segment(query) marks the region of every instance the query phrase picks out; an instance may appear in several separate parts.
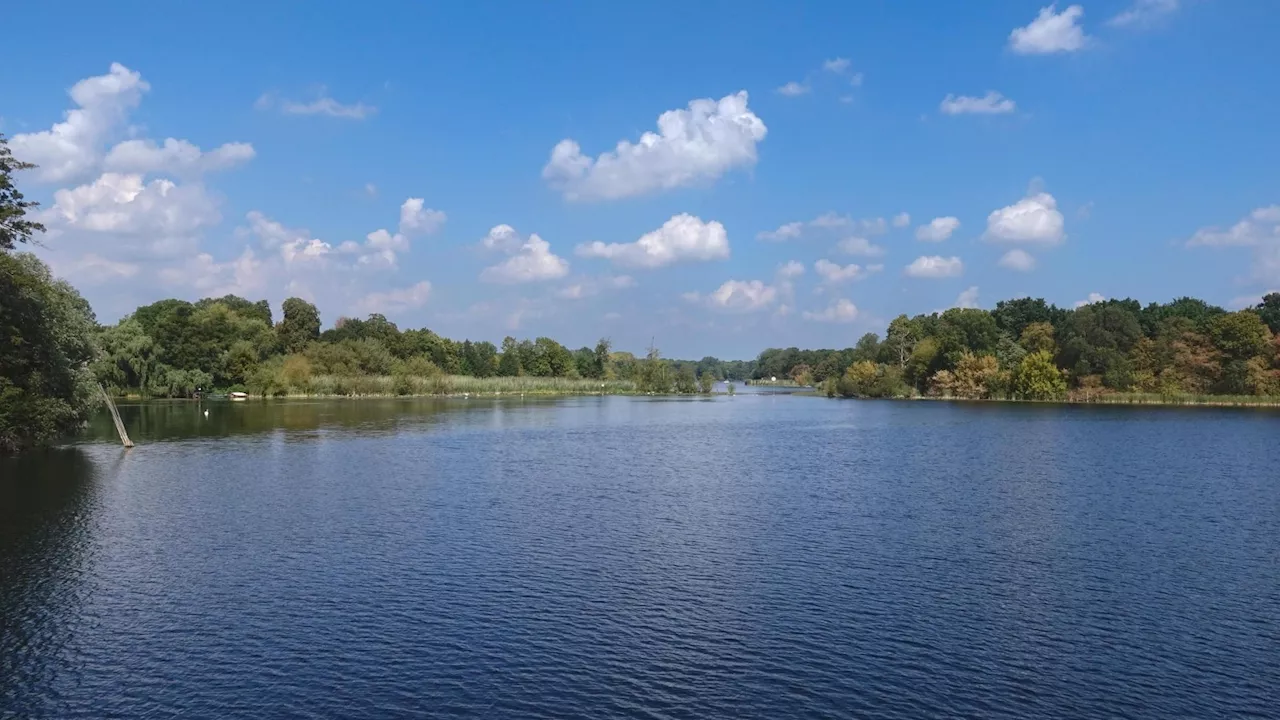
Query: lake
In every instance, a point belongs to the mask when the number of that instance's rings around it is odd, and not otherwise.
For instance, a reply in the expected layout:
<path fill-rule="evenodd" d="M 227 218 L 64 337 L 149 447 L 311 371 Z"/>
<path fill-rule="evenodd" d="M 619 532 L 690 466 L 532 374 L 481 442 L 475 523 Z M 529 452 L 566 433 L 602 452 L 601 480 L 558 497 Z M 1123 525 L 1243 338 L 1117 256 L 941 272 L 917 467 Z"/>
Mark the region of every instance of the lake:
<path fill-rule="evenodd" d="M 85 443 L 0 463 L 0 718 L 853 718 L 1277 717 L 1280 712 L 1280 415 L 1277 411 L 849 401 L 766 393 L 731 397 L 184 402 L 121 406 L 137 449 L 122 451 L 106 417 L 97 418 Z"/>

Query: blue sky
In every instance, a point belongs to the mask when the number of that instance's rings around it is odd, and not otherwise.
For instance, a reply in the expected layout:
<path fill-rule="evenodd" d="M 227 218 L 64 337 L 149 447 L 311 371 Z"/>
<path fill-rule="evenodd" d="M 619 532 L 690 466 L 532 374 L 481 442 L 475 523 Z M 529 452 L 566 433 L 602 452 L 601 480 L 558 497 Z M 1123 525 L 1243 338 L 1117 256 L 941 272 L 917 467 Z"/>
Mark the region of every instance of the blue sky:
<path fill-rule="evenodd" d="M 1097 296 L 1165 300 L 1185 294 L 1235 306 L 1280 286 L 1280 146 L 1275 140 L 1278 4 L 1243 0 L 1100 0 L 1070 5 L 1018 0 L 963 3 L 908 1 L 856 3 L 454 3 L 238 3 L 164 8 L 142 3 L 23 3 L 7 12 L 16 67 L 0 96 L 0 125 L 16 154 L 43 166 L 20 180 L 51 230 L 41 255 L 82 290 L 107 322 L 154 298 L 232 293 L 279 302 L 294 293 L 317 302 L 325 319 L 381 311 L 400 324 L 473 339 L 549 335 L 575 347 L 609 335 L 620 348 L 641 349 L 653 337 L 668 356 L 750 357 L 765 346 L 845 347 L 893 317 L 1032 294 L 1066 306 Z"/>

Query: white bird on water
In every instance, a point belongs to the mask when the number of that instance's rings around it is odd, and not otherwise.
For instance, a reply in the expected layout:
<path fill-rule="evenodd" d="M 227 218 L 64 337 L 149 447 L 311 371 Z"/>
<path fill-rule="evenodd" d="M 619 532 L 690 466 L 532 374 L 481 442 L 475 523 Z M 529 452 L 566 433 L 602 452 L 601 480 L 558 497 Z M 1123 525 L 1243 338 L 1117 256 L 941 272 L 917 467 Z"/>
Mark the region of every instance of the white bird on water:
<path fill-rule="evenodd" d="M 206 408 L 203 413 L 206 418 L 209 416 L 209 412 Z"/>

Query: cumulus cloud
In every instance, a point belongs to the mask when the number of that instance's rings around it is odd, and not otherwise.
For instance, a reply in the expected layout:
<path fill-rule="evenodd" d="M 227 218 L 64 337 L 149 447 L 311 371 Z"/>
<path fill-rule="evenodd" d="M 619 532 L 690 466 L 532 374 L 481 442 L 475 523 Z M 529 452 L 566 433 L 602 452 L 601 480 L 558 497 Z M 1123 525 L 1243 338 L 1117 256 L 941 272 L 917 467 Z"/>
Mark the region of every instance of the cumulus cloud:
<path fill-rule="evenodd" d="M 81 234 L 90 245 L 102 242 L 84 237 L 90 235 L 110 235 L 138 241 L 152 254 L 170 254 L 194 245 L 196 233 L 221 221 L 216 202 L 201 185 L 179 185 L 169 180 L 159 179 L 147 182 L 138 174 L 106 173 L 91 183 L 55 192 L 53 205 L 41 215 L 55 238 L 67 233 Z M 136 252 L 140 246 L 132 243 L 126 249 Z"/>
<path fill-rule="evenodd" d="M 983 237 L 990 241 L 1047 245 L 1056 245 L 1065 239 L 1063 214 L 1057 209 L 1056 201 L 1051 194 L 1040 192 L 1029 196 L 1012 205 L 994 211 L 988 216 L 987 229 Z"/>
<path fill-rule="evenodd" d="M 905 274 L 911 277 L 935 279 L 954 277 L 961 275 L 963 271 L 963 264 L 959 257 L 921 256 L 906 267 Z"/>
<path fill-rule="evenodd" d="M 1009 47 L 1017 54 L 1048 54 L 1081 50 L 1089 40 L 1079 23 L 1084 11 L 1080 5 L 1071 5 L 1060 13 L 1056 12 L 1056 3 L 1041 9 L 1036 18 L 1025 27 L 1014 28 L 1009 37 Z"/>
<path fill-rule="evenodd" d="M 1253 260 L 1247 280 L 1272 285 L 1280 281 L 1280 204 L 1258 208 L 1229 228 L 1209 227 L 1199 229 L 1186 243 L 1190 248 L 1199 246 L 1219 248 L 1240 247 L 1252 248 Z"/>
<path fill-rule="evenodd" d="M 790 240 L 799 238 L 802 234 L 805 223 L 800 222 L 787 223 L 772 231 L 763 231 L 757 234 L 757 239 L 769 241 L 779 241 Z"/>
<path fill-rule="evenodd" d="M 777 273 L 781 278 L 788 279 L 793 279 L 799 277 L 804 274 L 804 265 L 797 261 L 792 260 L 779 267 Z"/>
<path fill-rule="evenodd" d="M 929 242 L 939 242 L 947 240 L 961 224 L 957 217 L 949 216 L 933 218 L 927 225 L 918 226 L 915 235 L 917 240 Z"/>
<path fill-rule="evenodd" d="M 484 269 L 480 276 L 481 281 L 502 284 L 512 284 L 559 279 L 565 277 L 569 271 L 569 262 L 551 252 L 549 243 L 535 234 L 531 234 L 529 238 L 513 249 L 506 249 L 512 256 L 503 262 Z M 486 240 L 494 235 L 492 230 Z M 497 230 L 508 226 L 498 226 Z"/>
<path fill-rule="evenodd" d="M 16 158 L 39 165 L 33 176 L 39 181 L 63 182 L 80 180 L 100 170 L 121 175 L 141 175 L 157 174 L 191 177 L 207 172 L 227 169 L 246 163 L 256 155 L 252 144 L 237 142 L 227 143 L 207 152 L 186 140 L 167 138 L 161 143 L 145 138 L 124 140 L 106 152 L 106 145 L 123 131 L 131 111 L 137 107 L 150 86 L 139 74 L 118 63 L 113 63 L 108 74 L 79 80 L 68 93 L 77 107 L 67 112 L 64 121 L 45 131 L 15 135 L 9 143 Z"/>
<path fill-rule="evenodd" d="M 759 280 L 744 281 L 729 280 L 707 296 L 706 303 L 714 309 L 730 312 L 752 312 L 767 309 L 778 300 L 778 289 Z"/>
<path fill-rule="evenodd" d="M 857 236 L 851 236 L 843 239 L 837 245 L 838 249 L 847 254 L 856 256 L 875 257 L 879 257 L 884 255 L 885 251 L 883 247 L 872 243 L 866 238 Z"/>
<path fill-rule="evenodd" d="M 941 112 L 948 115 L 971 114 L 1003 114 L 1015 112 L 1016 106 L 1015 102 L 996 91 L 992 90 L 980 97 L 948 94 L 940 104 Z"/>
<path fill-rule="evenodd" d="M 667 111 L 657 118 L 658 132 L 645 132 L 637 143 L 621 140 L 614 150 L 592 158 L 583 154 L 577 141 L 566 139 L 556 145 L 542 173 L 543 178 L 569 200 L 596 200 L 625 198 L 714 180 L 733 169 L 755 166 L 757 158 L 757 145 L 766 137 L 767 127 L 748 107 L 748 94 L 744 91 L 715 100 L 703 99 L 691 101 L 687 108 Z"/>
<path fill-rule="evenodd" d="M 850 300 L 842 298 L 834 301 L 821 311 L 815 312 L 805 311 L 802 315 L 804 319 L 818 322 L 841 323 L 850 323 L 857 319 L 859 312 L 857 307 Z"/>
<path fill-rule="evenodd" d="M 1019 248 L 1016 248 L 1009 251 L 1002 256 L 998 262 L 999 266 L 1016 271 L 1025 272 L 1033 270 L 1036 265 L 1036 260 L 1031 254 Z"/>
<path fill-rule="evenodd" d="M 264 264 L 250 248 L 246 248 L 237 258 L 226 262 L 218 262 L 209 253 L 199 253 L 180 265 L 165 267 L 159 271 L 158 276 L 163 283 L 170 286 L 195 290 L 204 296 L 219 296 L 230 294 L 245 296 L 257 295 L 267 289 L 268 273 Z"/>
<path fill-rule="evenodd" d="M 251 144 L 238 142 L 228 143 L 206 152 L 186 140 L 166 138 L 161 145 L 150 139 L 127 140 L 114 146 L 107 155 L 103 163 L 106 170 L 119 173 L 190 175 L 231 168 L 245 163 L 255 157 L 255 150 Z"/>
<path fill-rule="evenodd" d="M 911 217 L 909 213 L 905 212 L 901 212 L 893 217 L 892 222 L 893 227 L 900 228 L 908 226 L 911 222 Z"/>
<path fill-rule="evenodd" d="M 424 207 L 424 198 L 408 198 L 401 206 L 399 228 L 401 233 L 408 235 L 419 234 L 432 234 L 441 228 L 447 219 L 445 212 Z"/>
<path fill-rule="evenodd" d="M 979 288 L 976 286 L 971 286 L 959 294 L 953 306 L 954 308 L 967 309 L 978 308 L 978 300 Z"/>
<path fill-rule="evenodd" d="M 670 218 L 661 228 L 647 233 L 632 243 L 605 243 L 598 241 L 578 246 L 576 252 L 579 256 L 609 259 L 618 265 L 642 268 L 655 268 L 687 261 L 709 261 L 729 258 L 730 249 L 726 231 L 722 224 L 716 221 L 704 222 L 700 218 L 687 214 L 680 214 Z"/>
<path fill-rule="evenodd" d="M 1256 209 L 1245 218 L 1225 230 L 1215 227 L 1200 228 L 1186 243 L 1189 247 L 1202 246 L 1215 247 L 1238 246 L 1256 246 L 1268 242 L 1280 242 L 1280 204 Z"/>
<path fill-rule="evenodd" d="M 392 290 L 368 293 L 357 301 L 355 307 L 360 314 L 369 314 L 378 313 L 386 315 L 393 315 L 421 307 L 428 301 L 432 287 L 431 283 L 427 281 L 421 281 L 411 286 Z"/>
<path fill-rule="evenodd" d="M 793 97 L 807 94 L 811 91 L 808 85 L 794 81 L 790 81 L 782 86 L 778 87 L 776 91 L 783 96 Z"/>
<path fill-rule="evenodd" d="M 32 133 L 20 133 L 10 137 L 10 150 L 17 159 L 37 164 L 39 168 L 33 173 L 36 180 L 46 182 L 62 182 L 81 179 L 96 169 L 101 159 L 104 144 L 124 126 L 130 111 L 138 105 L 142 96 L 150 87 L 138 73 L 118 63 L 112 63 L 107 74 L 79 80 L 68 92 L 76 107 L 66 112 L 63 122 L 55 124 L 48 130 Z"/>
<path fill-rule="evenodd" d="M 864 268 L 857 264 L 850 264 L 843 266 L 825 259 L 821 259 L 814 263 L 814 271 L 826 284 L 833 285 L 862 279 L 873 273 L 883 269 L 883 265 L 871 265 Z"/>
<path fill-rule="evenodd" d="M 1135 0 L 1131 6 L 1107 21 L 1108 25 L 1114 27 L 1141 27 L 1150 25 L 1176 12 L 1180 4 L 1179 0 Z"/>
<path fill-rule="evenodd" d="M 1083 307 L 1089 305 L 1103 302 L 1107 300 L 1105 296 L 1099 293 L 1091 292 L 1085 300 L 1081 300 L 1074 303 L 1074 307 L 1077 308 Z"/>
<path fill-rule="evenodd" d="M 344 104 L 329 96 L 326 88 L 320 87 L 315 99 L 303 102 L 282 98 L 273 92 L 263 93 L 253 105 L 258 110 L 278 109 L 282 113 L 292 115 L 323 115 L 337 118 L 363 120 L 377 112 L 377 107 L 358 102 L 351 104 Z"/>

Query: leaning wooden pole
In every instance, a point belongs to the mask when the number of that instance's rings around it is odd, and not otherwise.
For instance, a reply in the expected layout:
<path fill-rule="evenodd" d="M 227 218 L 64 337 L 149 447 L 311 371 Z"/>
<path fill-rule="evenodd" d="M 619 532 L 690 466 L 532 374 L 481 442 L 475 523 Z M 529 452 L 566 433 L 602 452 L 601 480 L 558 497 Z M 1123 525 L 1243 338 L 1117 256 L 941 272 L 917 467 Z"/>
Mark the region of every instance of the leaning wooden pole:
<path fill-rule="evenodd" d="M 135 445 L 128 436 L 124 425 L 115 404 L 103 386 L 99 383 L 99 388 L 103 398 L 112 416 L 116 429 L 125 448 L 131 448 Z"/>

